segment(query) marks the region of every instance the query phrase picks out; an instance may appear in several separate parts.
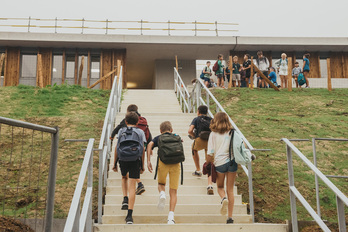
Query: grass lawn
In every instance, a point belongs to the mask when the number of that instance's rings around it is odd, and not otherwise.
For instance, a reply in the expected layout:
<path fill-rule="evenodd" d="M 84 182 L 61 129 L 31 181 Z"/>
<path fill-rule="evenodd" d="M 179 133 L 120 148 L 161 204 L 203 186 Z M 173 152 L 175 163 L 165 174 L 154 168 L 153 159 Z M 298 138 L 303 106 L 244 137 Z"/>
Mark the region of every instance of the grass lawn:
<path fill-rule="evenodd" d="M 253 165 L 253 181 L 256 207 L 256 219 L 260 222 L 267 221 L 280 222 L 290 218 L 290 211 L 286 149 L 284 143 L 280 142 L 281 138 L 297 139 L 326 138 L 348 138 L 348 89 L 336 89 L 330 93 L 324 89 L 296 89 L 292 92 L 284 91 L 277 92 L 272 89 L 252 90 L 244 88 L 224 90 L 216 89 L 212 92 L 236 124 L 253 146 L 260 149 L 272 149 L 272 152 L 255 152 L 257 159 Z M 317 145 L 317 157 L 319 169 L 326 175 L 343 175 L 348 176 L 348 142 L 329 142 L 319 141 Z M 293 153 L 293 160 L 295 172 L 295 185 L 316 211 L 315 189 L 313 172 Z M 337 222 L 336 200 L 334 194 L 321 182 L 320 194 L 322 217 L 330 222 Z M 243 194 L 243 200 L 247 202 L 248 190 L 246 177 L 240 169 L 237 182 L 239 192 Z M 293 142 L 306 157 L 313 161 L 312 146 L 311 142 Z M 348 179 L 339 179 L 329 178 L 344 194 L 348 195 Z M 298 202 L 298 220 L 313 220 Z M 348 222 L 348 211 L 346 206 L 346 217 Z"/>
<path fill-rule="evenodd" d="M 55 200 L 55 217 L 66 218 L 70 205 L 85 152 L 80 149 L 86 147 L 88 143 L 68 143 L 63 141 L 67 139 L 81 139 L 96 138 L 94 148 L 98 145 L 109 97 L 110 91 L 104 90 L 93 90 L 74 85 L 70 86 L 65 85 L 55 86 L 40 89 L 33 87 L 20 85 L 16 87 L 6 87 L 0 88 L 0 116 L 16 119 L 47 126 L 58 126 L 60 130 L 56 193 Z M 1 188 L 0 195 L 1 200 L 0 214 L 9 215 L 35 217 L 37 208 L 39 217 L 45 207 L 44 202 L 48 172 L 50 149 L 50 135 L 36 131 L 33 135 L 32 130 L 14 128 L 13 133 L 14 137 L 13 156 L 11 161 L 12 128 L 1 124 L 0 133 L 0 165 L 8 169 L 0 169 L 0 179 L 6 180 L 0 183 Z M 98 161 L 98 153 L 95 151 L 94 158 L 95 173 L 97 173 Z M 10 187 L 4 193 L 3 186 Z M 18 186 L 20 191 L 17 197 Z M 19 159 L 22 152 L 23 158 Z M 95 175 L 94 180 L 97 180 L 97 175 Z"/>

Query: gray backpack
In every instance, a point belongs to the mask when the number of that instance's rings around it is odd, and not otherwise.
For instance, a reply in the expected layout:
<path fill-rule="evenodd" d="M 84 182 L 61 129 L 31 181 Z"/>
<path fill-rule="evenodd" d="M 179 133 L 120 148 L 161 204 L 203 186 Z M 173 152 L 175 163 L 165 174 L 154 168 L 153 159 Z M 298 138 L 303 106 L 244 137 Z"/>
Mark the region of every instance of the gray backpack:
<path fill-rule="evenodd" d="M 141 137 L 135 130 L 140 130 L 140 129 L 132 127 L 125 127 L 121 129 L 121 133 L 118 139 L 117 147 L 117 151 L 118 159 L 121 161 L 135 161 L 141 159 L 141 158 L 143 154 L 144 145 L 143 141 Z"/>

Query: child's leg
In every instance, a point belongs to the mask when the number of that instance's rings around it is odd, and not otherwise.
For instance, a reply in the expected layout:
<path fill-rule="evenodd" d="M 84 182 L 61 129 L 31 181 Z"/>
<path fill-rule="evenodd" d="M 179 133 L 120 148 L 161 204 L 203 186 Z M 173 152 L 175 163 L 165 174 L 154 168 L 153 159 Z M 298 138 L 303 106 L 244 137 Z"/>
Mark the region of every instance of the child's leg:
<path fill-rule="evenodd" d="M 122 176 L 122 190 L 124 198 L 126 196 L 128 196 L 128 173 L 126 176 Z"/>
<path fill-rule="evenodd" d="M 171 189 L 171 187 L 169 191 L 170 197 L 170 206 L 169 211 L 170 211 L 174 212 L 177 202 L 177 189 Z"/>
<path fill-rule="evenodd" d="M 286 76 L 284 76 L 284 80 L 285 88 L 289 87 L 288 86 L 288 77 Z"/>
<path fill-rule="evenodd" d="M 236 81 L 234 79 L 232 82 L 232 86 L 235 87 L 236 87 Z"/>
<path fill-rule="evenodd" d="M 220 86 L 221 83 L 221 79 L 223 78 L 217 77 L 217 86 Z"/>
<path fill-rule="evenodd" d="M 208 186 L 212 186 L 212 175 L 208 177 Z M 205 159 L 207 162 L 207 149 L 205 149 Z"/>
<path fill-rule="evenodd" d="M 228 205 L 228 217 L 231 218 L 232 218 L 232 216 L 234 205 L 234 184 L 236 177 L 236 172 L 228 172 L 227 175 L 227 184 L 226 182 L 227 187 Z"/>
<path fill-rule="evenodd" d="M 196 170 L 198 172 L 200 172 L 201 171 L 200 166 L 200 162 L 199 155 L 197 150 L 192 150 L 193 159 L 195 164 Z"/>
<path fill-rule="evenodd" d="M 281 83 L 281 87 L 283 90 L 284 86 L 284 79 L 282 75 L 280 75 Z"/>
<path fill-rule="evenodd" d="M 239 79 L 238 83 L 238 87 L 241 87 L 241 81 Z"/>
<path fill-rule="evenodd" d="M 306 86 L 309 87 L 309 72 L 304 72 L 304 74 L 306 82 Z"/>
<path fill-rule="evenodd" d="M 224 87 L 224 80 L 225 79 L 221 78 L 221 87 Z"/>
<path fill-rule="evenodd" d="M 298 77 L 296 75 L 294 79 L 295 79 L 296 88 L 298 88 Z"/>
<path fill-rule="evenodd" d="M 221 199 L 224 199 L 222 198 L 226 197 L 226 193 L 224 187 L 225 177 L 225 173 L 221 173 L 217 172 L 216 180 L 218 191 L 218 193 Z"/>
<path fill-rule="evenodd" d="M 136 179 L 129 178 L 129 204 L 128 208 L 129 210 L 133 210 L 135 201 L 135 197 L 136 183 Z"/>

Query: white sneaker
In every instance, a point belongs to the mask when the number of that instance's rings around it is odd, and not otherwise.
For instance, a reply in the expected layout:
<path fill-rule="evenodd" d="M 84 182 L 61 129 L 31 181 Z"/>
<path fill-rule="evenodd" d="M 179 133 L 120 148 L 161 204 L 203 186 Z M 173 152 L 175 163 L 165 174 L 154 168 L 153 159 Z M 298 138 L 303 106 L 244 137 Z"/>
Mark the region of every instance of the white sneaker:
<path fill-rule="evenodd" d="M 170 219 L 172 220 L 168 220 L 167 224 L 172 225 L 176 224 L 175 223 L 174 219 Z"/>
<path fill-rule="evenodd" d="M 224 197 L 221 202 L 220 214 L 222 215 L 226 215 L 227 213 L 228 205 L 228 201 L 226 197 Z"/>
<path fill-rule="evenodd" d="M 165 192 L 162 191 L 159 196 L 158 209 L 160 210 L 164 210 L 165 206 L 166 197 Z"/>

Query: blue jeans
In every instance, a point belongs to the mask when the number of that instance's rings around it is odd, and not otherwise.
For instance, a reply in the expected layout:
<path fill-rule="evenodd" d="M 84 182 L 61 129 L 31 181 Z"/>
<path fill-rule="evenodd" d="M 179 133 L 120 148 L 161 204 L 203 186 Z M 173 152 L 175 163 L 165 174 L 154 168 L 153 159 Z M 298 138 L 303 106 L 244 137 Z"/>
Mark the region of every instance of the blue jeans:
<path fill-rule="evenodd" d="M 216 172 L 221 173 L 231 172 L 232 173 L 237 171 L 238 167 L 238 165 L 235 161 L 235 159 L 231 160 L 233 161 L 228 162 L 225 164 L 215 167 Z"/>

